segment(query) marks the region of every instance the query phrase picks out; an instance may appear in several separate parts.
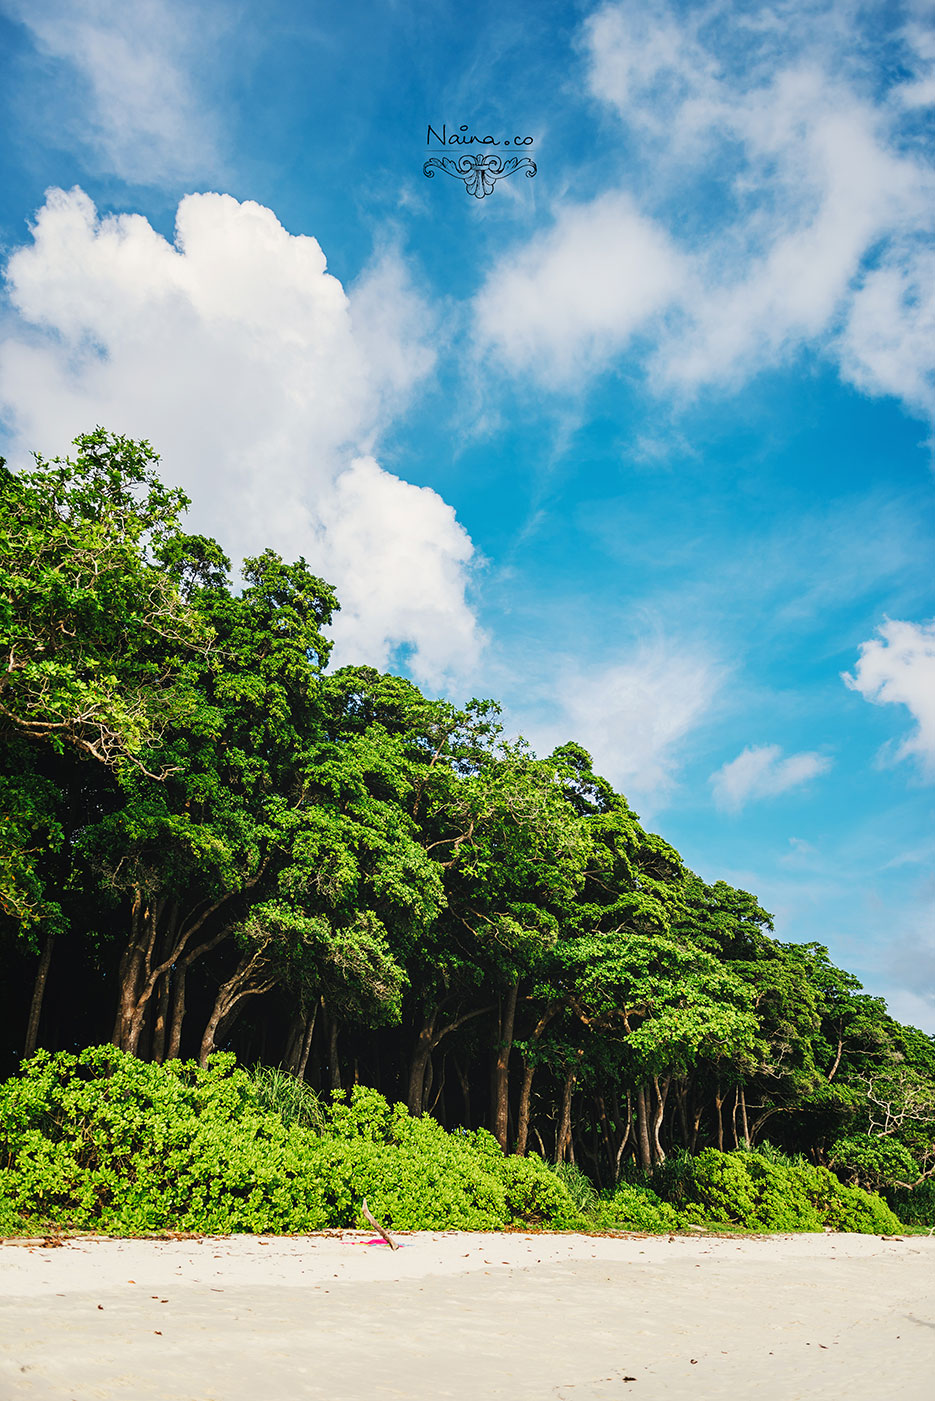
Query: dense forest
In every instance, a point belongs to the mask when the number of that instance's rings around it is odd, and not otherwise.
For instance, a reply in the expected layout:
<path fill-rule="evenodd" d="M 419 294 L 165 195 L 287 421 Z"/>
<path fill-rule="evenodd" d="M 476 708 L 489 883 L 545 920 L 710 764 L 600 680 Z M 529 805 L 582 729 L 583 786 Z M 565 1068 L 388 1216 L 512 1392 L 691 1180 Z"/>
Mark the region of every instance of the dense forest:
<path fill-rule="evenodd" d="M 650 832 L 574 741 L 543 758 L 504 733 L 493 701 L 456 705 L 424 696 L 410 680 L 358 666 L 328 671 L 327 624 L 340 604 L 328 583 L 270 551 L 245 562 L 236 583 L 219 544 L 183 530 L 186 497 L 160 482 L 151 448 L 98 430 L 76 440 L 74 454 L 16 474 L 0 466 L 0 747 L 0 1051 L 6 1076 L 38 1048 L 72 1051 L 107 1041 L 142 1062 L 162 1063 L 232 1050 L 242 1065 L 278 1066 L 321 1092 L 367 1086 L 450 1129 L 487 1127 L 507 1153 L 576 1164 L 600 1187 L 614 1186 L 629 1170 L 657 1171 L 674 1153 L 773 1145 L 901 1202 L 931 1198 L 935 1174 L 935 1040 L 898 1022 L 818 945 L 781 943 L 754 894 L 698 878 L 664 839 Z"/>

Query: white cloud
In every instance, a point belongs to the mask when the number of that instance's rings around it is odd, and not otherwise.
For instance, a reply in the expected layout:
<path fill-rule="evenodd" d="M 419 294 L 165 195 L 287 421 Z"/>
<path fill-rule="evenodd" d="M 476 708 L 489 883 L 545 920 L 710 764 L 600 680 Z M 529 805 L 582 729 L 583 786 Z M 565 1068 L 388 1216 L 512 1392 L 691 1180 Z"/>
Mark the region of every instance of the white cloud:
<path fill-rule="evenodd" d="M 641 644 L 626 660 L 614 665 L 589 669 L 569 667 L 560 676 L 554 694 L 559 713 L 554 719 L 532 730 L 531 738 L 541 752 L 572 739 L 584 745 L 593 755 L 596 770 L 610 778 L 645 815 L 664 807 L 676 783 L 686 740 L 708 717 L 725 677 L 721 666 L 704 652 L 665 639 Z"/>
<path fill-rule="evenodd" d="M 465 571 L 473 555 L 473 545 L 451 509 L 436 492 L 407 483 L 381 469 L 372 457 L 355 459 L 320 505 L 323 571 L 342 582 L 339 591 L 342 607 L 332 630 L 336 645 L 334 664 L 364 654 L 372 664 L 387 667 L 394 647 L 410 648 L 407 667 L 422 681 L 440 690 L 447 670 L 465 675 L 476 662 L 482 639 L 464 596 Z"/>
<path fill-rule="evenodd" d="M 192 527 L 213 531 L 235 556 L 271 546 L 292 557 L 303 552 L 349 605 L 338 626 L 341 656 L 381 662 L 398 643 L 410 647 L 416 678 L 434 681 L 474 657 L 479 635 L 465 598 L 472 547 L 451 510 L 433 493 L 419 490 L 358 459 L 432 364 L 431 323 L 394 254 L 383 256 L 348 297 L 314 238 L 289 235 L 269 209 L 219 194 L 189 195 L 178 206 L 176 243 L 169 244 L 139 215 L 99 218 L 88 196 L 51 190 L 33 228 L 33 242 L 12 255 L 7 270 L 9 296 L 18 317 L 0 346 L 0 409 L 15 431 L 14 451 L 62 452 L 74 435 L 99 423 L 115 431 L 149 439 L 163 456 L 163 474 L 193 496 Z"/>
<path fill-rule="evenodd" d="M 839 341 L 843 376 L 866 393 L 898 395 L 921 405 L 931 398 L 931 367 L 935 342 L 935 254 L 930 247 L 915 245 L 895 251 L 879 266 L 867 274 L 854 295 L 848 319 Z"/>
<path fill-rule="evenodd" d="M 221 11 L 212 4 L 182 5 L 165 0 L 49 0 L 2 0 L 2 9 L 29 29 L 38 52 L 68 67 L 78 78 L 77 92 L 61 81 L 51 89 L 56 98 L 56 122 L 64 122 L 101 167 L 134 185 L 197 178 L 217 168 L 218 124 L 199 91 L 224 22 Z"/>
<path fill-rule="evenodd" d="M 906 621 L 888 620 L 877 631 L 879 635 L 860 645 L 860 656 L 853 674 L 844 672 L 841 677 L 849 687 L 874 704 L 900 704 L 907 707 L 916 723 L 916 728 L 897 746 L 895 758 L 917 757 L 928 772 L 935 772 L 935 621 L 918 624 Z"/>
<path fill-rule="evenodd" d="M 724 764 L 710 779 L 717 807 L 737 813 L 748 802 L 755 799 L 775 796 L 800 786 L 831 768 L 831 759 L 814 752 L 801 752 L 784 758 L 781 746 L 773 745 L 747 746 L 734 760 Z"/>
<path fill-rule="evenodd" d="M 538 376 L 559 382 L 622 348 L 636 331 L 673 300 L 685 276 L 682 262 L 664 231 L 639 215 L 628 198 L 611 194 L 586 205 L 569 206 L 560 211 L 554 227 L 500 265 L 488 280 L 476 303 L 477 333 L 482 346 L 493 346 L 514 369 L 534 365 Z"/>
<path fill-rule="evenodd" d="M 807 346 L 836 359 L 843 376 L 865 392 L 899 396 L 915 411 L 932 404 L 935 363 L 928 256 L 935 177 L 904 128 L 911 115 L 897 85 L 881 97 L 857 10 L 848 19 L 801 3 L 738 14 L 710 4 L 676 12 L 628 1 L 603 7 L 585 23 L 583 34 L 592 95 L 614 112 L 628 136 L 623 182 L 629 193 L 606 194 L 588 204 L 556 205 L 554 227 L 495 266 L 475 305 L 481 350 L 495 349 L 509 366 L 549 380 L 604 368 L 639 329 L 648 335 L 643 355 L 656 382 L 690 391 L 706 383 L 738 384 L 761 369 L 783 363 Z"/>

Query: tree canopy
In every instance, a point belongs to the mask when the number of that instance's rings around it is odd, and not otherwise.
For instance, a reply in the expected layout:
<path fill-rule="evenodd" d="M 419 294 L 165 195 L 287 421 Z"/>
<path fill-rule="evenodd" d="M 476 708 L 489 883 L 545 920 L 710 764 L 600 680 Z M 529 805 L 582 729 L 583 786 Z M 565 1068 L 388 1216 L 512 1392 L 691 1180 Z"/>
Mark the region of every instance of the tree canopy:
<path fill-rule="evenodd" d="M 0 468 L 0 920 L 7 1068 L 23 1050 L 73 1048 L 105 1038 L 145 1062 L 233 1049 L 243 1061 L 276 1064 L 319 1088 L 369 1085 L 450 1126 L 489 1127 L 505 1150 L 579 1162 L 598 1183 L 615 1185 L 629 1164 L 658 1171 L 675 1149 L 746 1148 L 768 1140 L 860 1185 L 912 1193 L 935 1172 L 935 1041 L 900 1024 L 817 944 L 783 944 L 753 894 L 698 877 L 663 838 L 649 831 L 574 741 L 541 758 L 504 733 L 495 702 L 478 699 L 462 707 L 423 695 L 411 681 L 359 665 L 330 671 L 327 628 L 339 601 L 302 559 L 288 563 L 270 550 L 245 562 L 237 582 L 218 543 L 183 531 L 184 494 L 161 484 L 152 448 L 97 430 L 76 440 L 74 455 L 17 475 Z"/>

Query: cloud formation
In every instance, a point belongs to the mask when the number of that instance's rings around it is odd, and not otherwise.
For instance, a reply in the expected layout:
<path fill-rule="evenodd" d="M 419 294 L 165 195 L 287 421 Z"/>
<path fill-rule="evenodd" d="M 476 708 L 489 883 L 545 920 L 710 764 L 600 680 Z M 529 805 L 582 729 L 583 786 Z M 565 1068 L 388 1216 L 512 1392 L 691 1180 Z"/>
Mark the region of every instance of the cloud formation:
<path fill-rule="evenodd" d="M 556 205 L 553 228 L 495 266 L 475 305 L 481 349 L 495 349 L 511 368 L 555 380 L 606 367 L 637 333 L 648 338 L 642 356 L 656 383 L 690 392 L 711 382 L 735 387 L 757 371 L 787 362 L 806 347 L 833 358 L 841 375 L 865 393 L 894 395 L 922 413 L 933 403 L 935 336 L 931 225 L 935 177 L 912 136 L 919 108 L 929 100 L 930 62 L 924 43 L 911 26 L 895 43 L 912 81 L 896 83 L 881 67 L 856 8 L 843 25 L 831 9 L 793 3 L 744 15 L 709 4 L 676 11 L 629 1 L 603 6 L 584 25 L 583 42 L 591 94 L 617 118 L 627 161 L 621 191 L 584 203 Z"/>
<path fill-rule="evenodd" d="M 65 80 L 57 83 L 58 116 L 95 166 L 135 185 L 200 178 L 217 167 L 219 146 L 218 122 L 200 92 L 216 39 L 225 26 L 220 9 L 209 3 L 194 7 L 174 4 L 169 0 L 136 0 L 129 5 L 117 0 L 2 0 L 0 7 L 29 30 L 38 53 L 61 67 Z"/>
<path fill-rule="evenodd" d="M 593 755 L 596 770 L 612 780 L 646 816 L 665 806 L 676 784 L 685 741 L 707 719 L 724 681 L 724 669 L 705 652 L 666 638 L 640 644 L 624 661 L 604 667 L 568 668 L 560 677 L 554 696 L 560 716 L 532 734 L 540 753 L 572 738 L 586 747 Z"/>
<path fill-rule="evenodd" d="M 473 546 L 441 498 L 382 471 L 368 452 L 391 415 L 403 406 L 434 360 L 427 343 L 432 321 L 409 285 L 399 258 L 388 252 L 347 296 L 314 237 L 289 235 L 268 208 L 219 194 L 189 195 L 178 206 L 175 244 L 163 239 L 141 215 L 100 218 L 86 193 L 52 190 L 35 220 L 32 243 L 13 254 L 7 266 L 8 292 L 18 317 L 0 346 L 0 411 L 15 432 L 14 452 L 61 453 L 74 435 L 99 423 L 115 431 L 149 439 L 163 456 L 163 473 L 193 496 L 193 526 L 216 533 L 236 556 L 271 545 L 290 557 L 305 553 L 316 570 L 335 584 L 348 609 L 337 625 L 338 659 L 385 662 L 394 647 L 405 646 L 414 677 L 432 685 L 472 664 L 481 640 L 466 595 Z"/>
<path fill-rule="evenodd" d="M 734 760 L 723 765 L 710 779 L 716 805 L 725 811 L 738 812 L 751 800 L 772 797 L 801 786 L 831 768 L 831 759 L 814 752 L 802 752 L 785 757 L 779 745 L 747 746 Z"/>
<path fill-rule="evenodd" d="M 916 728 L 896 746 L 894 758 L 916 757 L 926 773 L 935 775 L 935 621 L 918 623 L 888 619 L 877 631 L 878 635 L 860 645 L 860 656 L 853 673 L 841 673 L 846 685 L 874 704 L 900 704 L 906 706 L 916 723 Z"/>
<path fill-rule="evenodd" d="M 477 331 L 482 344 L 494 347 L 514 369 L 534 366 L 537 375 L 553 382 L 568 380 L 623 349 L 637 330 L 673 302 L 686 280 L 686 260 L 676 250 L 663 229 L 639 213 L 629 198 L 613 193 L 585 205 L 570 205 L 559 210 L 553 227 L 504 260 L 491 274 L 476 303 Z"/>

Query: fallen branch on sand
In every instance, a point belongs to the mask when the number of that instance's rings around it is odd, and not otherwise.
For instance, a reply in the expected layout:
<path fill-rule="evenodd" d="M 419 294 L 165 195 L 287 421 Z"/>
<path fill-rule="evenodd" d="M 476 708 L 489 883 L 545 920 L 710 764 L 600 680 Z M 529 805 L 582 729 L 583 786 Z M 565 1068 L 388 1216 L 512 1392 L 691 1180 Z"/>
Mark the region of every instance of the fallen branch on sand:
<path fill-rule="evenodd" d="M 393 1250 L 399 1249 L 399 1245 L 393 1241 L 385 1229 L 372 1213 L 369 1208 L 365 1197 L 363 1202 L 362 1209 L 363 1214 L 368 1222 L 382 1237 Z"/>

